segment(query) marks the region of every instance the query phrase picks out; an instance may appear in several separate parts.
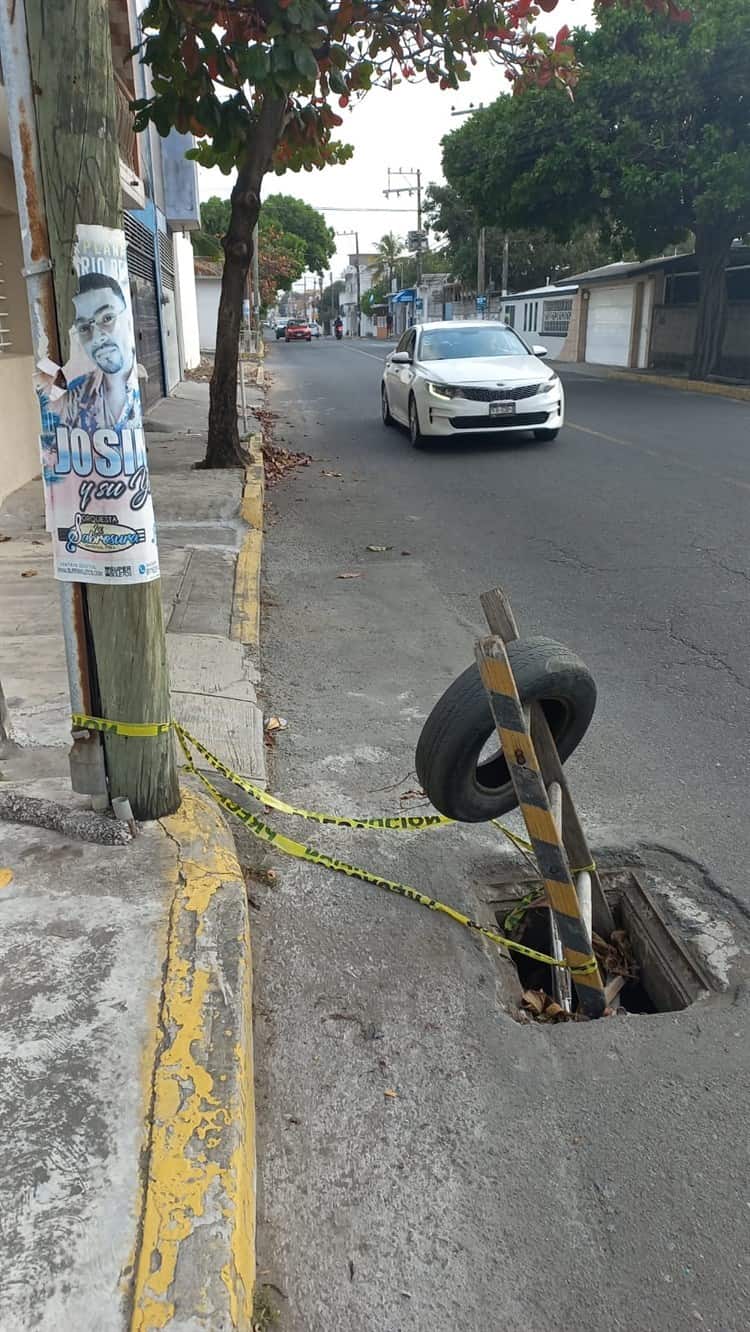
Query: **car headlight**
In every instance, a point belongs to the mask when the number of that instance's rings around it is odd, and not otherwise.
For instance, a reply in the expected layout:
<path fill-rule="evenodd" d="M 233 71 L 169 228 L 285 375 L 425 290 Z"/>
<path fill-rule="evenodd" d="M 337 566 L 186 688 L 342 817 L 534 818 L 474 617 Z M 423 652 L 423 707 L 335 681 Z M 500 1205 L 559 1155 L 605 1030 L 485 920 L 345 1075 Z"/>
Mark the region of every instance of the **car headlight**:
<path fill-rule="evenodd" d="M 428 382 L 426 386 L 429 394 L 434 397 L 441 400 L 446 401 L 455 397 L 458 391 L 456 388 L 443 384 Z"/>
<path fill-rule="evenodd" d="M 557 374 L 554 374 L 543 386 L 542 392 L 546 393 L 550 393 L 554 391 L 559 391 L 561 387 L 561 380 Z"/>

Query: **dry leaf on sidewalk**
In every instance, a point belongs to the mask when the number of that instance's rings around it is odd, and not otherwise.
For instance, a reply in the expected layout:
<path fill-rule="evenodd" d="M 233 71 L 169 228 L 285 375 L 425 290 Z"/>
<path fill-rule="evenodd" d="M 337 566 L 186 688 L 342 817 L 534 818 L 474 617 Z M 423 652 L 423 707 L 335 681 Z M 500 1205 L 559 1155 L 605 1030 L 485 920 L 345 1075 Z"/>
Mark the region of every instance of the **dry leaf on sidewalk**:
<path fill-rule="evenodd" d="M 28 569 L 21 572 L 20 577 L 25 578 L 36 577 L 39 571 L 36 569 Z"/>
<path fill-rule="evenodd" d="M 0 889 L 7 887 L 12 882 L 14 877 L 13 872 L 10 868 L 6 868 L 0 867 Z"/>
<path fill-rule="evenodd" d="M 362 577 L 364 573 L 360 572 L 346 572 L 338 574 L 336 578 L 344 580 L 351 579 L 356 579 Z"/>
<path fill-rule="evenodd" d="M 269 733 L 287 729 L 288 725 L 288 721 L 281 717 L 275 715 L 268 718 L 265 723 L 265 730 Z"/>
<path fill-rule="evenodd" d="M 0 543 L 8 542 L 12 540 L 12 536 L 5 534 L 0 534 Z"/>
<path fill-rule="evenodd" d="M 384 1090 L 384 1096 L 388 1098 L 394 1099 L 398 1098 L 398 1093 L 393 1089 L 388 1088 Z"/>
<path fill-rule="evenodd" d="M 330 471 L 325 469 L 321 469 L 321 475 L 331 478 L 342 478 L 342 474 L 337 471 Z"/>

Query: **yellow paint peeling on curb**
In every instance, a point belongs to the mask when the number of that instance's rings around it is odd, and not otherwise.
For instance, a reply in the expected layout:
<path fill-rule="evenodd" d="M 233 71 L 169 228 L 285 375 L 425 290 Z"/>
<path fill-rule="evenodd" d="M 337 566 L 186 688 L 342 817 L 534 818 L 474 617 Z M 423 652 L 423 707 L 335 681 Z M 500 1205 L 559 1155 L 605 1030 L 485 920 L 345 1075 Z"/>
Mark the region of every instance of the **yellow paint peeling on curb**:
<path fill-rule="evenodd" d="M 257 646 L 260 634 L 260 580 L 263 534 L 264 472 L 262 461 L 246 468 L 241 507 L 241 517 L 249 526 L 238 555 L 236 566 L 230 637 L 248 645 Z M 262 440 L 261 435 L 253 435 L 251 442 L 252 450 L 260 455 Z"/>
<path fill-rule="evenodd" d="M 183 789 L 182 806 L 161 825 L 178 847 L 163 994 L 159 1023 L 162 1037 L 153 1077 L 153 1110 L 140 1248 L 137 1260 L 131 1332 L 153 1332 L 189 1321 L 206 1309 L 184 1307 L 190 1296 L 180 1301 L 180 1290 L 200 1286 L 195 1274 L 196 1243 L 212 1243 L 219 1221 L 222 1268 L 205 1274 L 206 1283 L 224 1282 L 230 1324 L 224 1314 L 220 1325 L 250 1332 L 255 1272 L 255 1138 L 251 1024 L 251 949 L 242 875 L 220 814 L 206 799 L 190 789 Z M 241 894 L 243 933 L 228 940 L 217 939 L 217 895 L 222 890 Z M 239 992 L 224 994 L 227 979 L 220 950 L 227 942 L 235 948 Z M 229 1046 L 218 1041 L 218 1026 L 233 1039 Z M 210 917 L 211 937 L 201 943 Z M 188 1240 L 182 1267 L 179 1271 L 181 1248 Z M 209 1269 L 213 1249 L 207 1249 Z"/>
<path fill-rule="evenodd" d="M 623 370 L 607 369 L 606 378 L 635 382 L 685 391 L 724 397 L 741 401 L 750 401 L 750 387 L 737 386 L 703 381 L 698 381 L 672 376 Z"/>

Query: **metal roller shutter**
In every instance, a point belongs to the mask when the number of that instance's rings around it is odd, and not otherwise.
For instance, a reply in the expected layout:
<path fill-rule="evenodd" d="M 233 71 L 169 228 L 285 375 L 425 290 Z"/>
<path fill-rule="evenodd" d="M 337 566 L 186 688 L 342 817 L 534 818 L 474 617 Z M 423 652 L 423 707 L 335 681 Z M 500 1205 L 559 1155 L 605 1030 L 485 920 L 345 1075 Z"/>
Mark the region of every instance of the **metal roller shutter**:
<path fill-rule="evenodd" d="M 629 366 L 634 288 L 628 284 L 609 287 L 592 288 L 589 300 L 586 339 L 586 361 L 595 364 Z"/>
<path fill-rule="evenodd" d="M 127 244 L 127 260 L 136 339 L 136 358 L 148 373 L 148 380 L 140 380 L 141 396 L 144 408 L 152 406 L 164 396 L 164 378 L 159 318 L 159 310 L 153 234 L 138 221 L 125 212 L 124 227 Z"/>

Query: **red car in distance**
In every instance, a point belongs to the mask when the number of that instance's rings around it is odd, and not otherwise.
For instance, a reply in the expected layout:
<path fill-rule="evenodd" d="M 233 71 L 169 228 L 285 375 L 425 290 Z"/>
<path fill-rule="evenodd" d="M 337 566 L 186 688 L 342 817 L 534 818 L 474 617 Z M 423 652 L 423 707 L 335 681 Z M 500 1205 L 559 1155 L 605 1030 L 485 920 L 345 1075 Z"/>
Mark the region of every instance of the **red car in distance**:
<path fill-rule="evenodd" d="M 312 331 L 306 320 L 291 319 L 287 324 L 285 332 L 285 341 L 290 342 L 294 340 L 304 340 L 310 342 L 312 339 Z"/>

